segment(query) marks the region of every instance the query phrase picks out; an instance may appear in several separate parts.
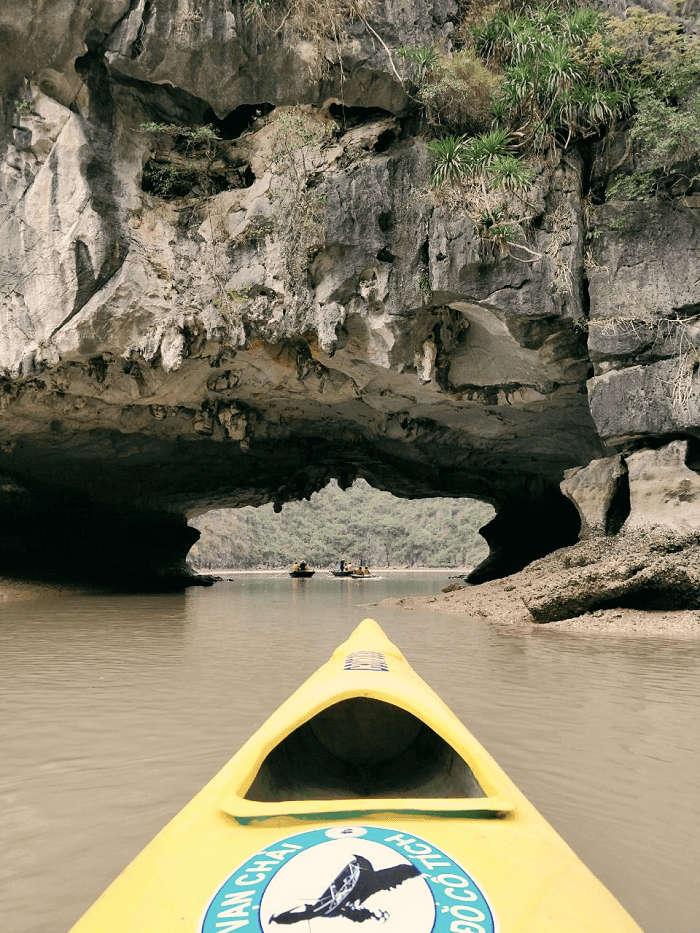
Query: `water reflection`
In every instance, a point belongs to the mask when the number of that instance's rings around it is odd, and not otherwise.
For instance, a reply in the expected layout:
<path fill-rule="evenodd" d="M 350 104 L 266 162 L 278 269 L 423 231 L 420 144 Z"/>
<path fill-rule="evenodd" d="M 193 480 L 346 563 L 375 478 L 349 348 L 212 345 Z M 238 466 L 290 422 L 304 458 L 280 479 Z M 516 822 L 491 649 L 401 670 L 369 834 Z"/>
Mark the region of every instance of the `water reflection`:
<path fill-rule="evenodd" d="M 423 675 L 463 719 L 568 841 L 651 933 L 697 933 L 700 898 L 695 892 L 694 870 L 700 856 L 698 835 L 700 755 L 695 717 L 700 686 L 700 644 L 588 637 L 557 632 L 514 633 L 444 615 L 366 607 L 388 595 L 435 591 L 445 578 L 406 575 L 371 581 L 334 580 L 318 573 L 312 581 L 257 575 L 179 595 L 62 597 L 4 606 L 0 620 L 0 791 L 4 815 L 0 825 L 0 907 L 4 933 L 61 933 L 123 866 L 365 615 L 375 615 Z M 37 890 L 51 911 L 36 911 Z"/>

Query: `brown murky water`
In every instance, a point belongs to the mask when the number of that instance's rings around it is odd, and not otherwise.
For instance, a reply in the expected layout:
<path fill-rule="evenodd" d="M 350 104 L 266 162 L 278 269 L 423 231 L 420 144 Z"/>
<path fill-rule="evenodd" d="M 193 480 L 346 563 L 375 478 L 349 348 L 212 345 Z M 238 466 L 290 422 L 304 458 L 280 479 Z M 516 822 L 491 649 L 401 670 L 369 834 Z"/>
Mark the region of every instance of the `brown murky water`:
<path fill-rule="evenodd" d="M 520 635 L 438 614 L 366 608 L 362 605 L 390 595 L 435 591 L 446 576 L 392 576 L 366 584 L 316 577 L 311 583 L 258 575 L 179 595 L 62 597 L 0 606 L 0 929 L 5 933 L 64 933 L 117 872 L 229 757 L 246 738 L 365 615 L 375 615 L 421 673 L 448 702 L 533 801 L 649 933 L 698 933 L 700 929 L 700 831 L 700 729 L 697 716 L 700 693 L 700 643 L 586 637 L 539 631 Z"/>

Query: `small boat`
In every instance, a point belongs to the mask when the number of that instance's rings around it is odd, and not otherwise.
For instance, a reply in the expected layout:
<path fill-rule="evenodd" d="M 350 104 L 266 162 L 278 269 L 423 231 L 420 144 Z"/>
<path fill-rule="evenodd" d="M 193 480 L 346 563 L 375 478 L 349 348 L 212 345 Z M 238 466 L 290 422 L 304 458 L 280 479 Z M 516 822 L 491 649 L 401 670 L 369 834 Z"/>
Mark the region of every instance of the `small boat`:
<path fill-rule="evenodd" d="M 357 568 L 354 567 L 344 559 L 341 559 L 338 563 L 337 569 L 331 569 L 330 572 L 334 577 L 341 578 L 350 578 L 353 574 L 357 572 Z"/>
<path fill-rule="evenodd" d="M 372 577 L 372 575 L 368 568 L 363 571 L 362 570 L 358 571 L 354 571 L 351 575 L 353 579 L 364 580 Z"/>
<path fill-rule="evenodd" d="M 292 567 L 294 568 L 289 573 L 290 577 L 295 578 L 309 578 L 314 575 L 315 571 L 308 568 L 306 561 L 302 561 Z"/>
<path fill-rule="evenodd" d="M 375 622 L 366 619 L 315 674 L 278 708 L 246 744 L 130 864 L 73 928 L 74 933 L 274 933 L 289 925 L 304 933 L 313 919 L 318 933 L 338 933 L 359 922 L 368 933 L 641 933 L 640 928 L 549 825 L 494 760 L 412 668 Z"/>

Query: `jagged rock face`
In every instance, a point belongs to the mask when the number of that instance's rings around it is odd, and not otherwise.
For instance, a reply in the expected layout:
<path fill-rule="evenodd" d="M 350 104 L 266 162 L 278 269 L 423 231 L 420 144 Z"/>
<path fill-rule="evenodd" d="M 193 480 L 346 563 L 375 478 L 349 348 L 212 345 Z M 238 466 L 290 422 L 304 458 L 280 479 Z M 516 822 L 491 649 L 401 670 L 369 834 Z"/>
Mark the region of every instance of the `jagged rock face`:
<path fill-rule="evenodd" d="M 0 496 L 16 530 L 0 549 L 0 561 L 17 552 L 17 528 L 44 520 L 46 530 L 27 552 L 39 564 L 72 513 L 83 541 L 96 539 L 85 530 L 141 512 L 154 567 L 172 568 L 191 543 L 183 518 L 216 506 L 255 504 L 307 495 L 335 476 L 345 483 L 359 475 L 400 495 L 473 495 L 497 504 L 499 514 L 486 534 L 493 550 L 489 573 L 506 572 L 576 537 L 579 521 L 573 505 L 557 490 L 563 471 L 604 455 L 603 443 L 698 432 L 697 385 L 686 379 L 680 403 L 653 368 L 677 365 L 671 347 L 620 344 L 619 333 L 590 329 L 590 355 L 581 323 L 618 317 L 620 302 L 639 291 L 655 315 L 679 314 L 693 328 L 693 253 L 697 208 L 677 204 L 682 232 L 664 233 L 662 219 L 639 215 L 631 232 L 612 230 L 596 240 L 588 257 L 583 201 L 588 179 L 584 161 L 574 152 L 541 169 L 531 195 L 530 252 L 514 258 L 484 241 L 462 206 L 429 191 L 429 159 L 388 49 L 450 40 L 457 4 L 375 1 L 366 21 L 351 23 L 342 38 L 343 73 L 307 38 L 266 30 L 245 16 L 241 3 L 193 5 L 185 0 L 105 2 L 90 7 L 59 0 L 29 14 L 23 4 L 9 3 L 0 14 L 0 30 L 16 53 L 5 58 L 1 180 L 0 471 L 8 477 Z M 197 127 L 214 122 L 223 139 L 143 130 L 151 122 Z M 646 408 L 622 401 L 634 379 L 654 387 Z M 140 534 L 135 516 L 118 527 L 119 541 Z M 645 240 L 641 264 L 629 260 Z M 60 516 L 44 508 L 61 499 Z"/>
<path fill-rule="evenodd" d="M 700 343 L 700 291 L 698 287 L 698 243 L 700 239 L 700 199 L 696 196 L 663 203 L 623 202 L 601 205 L 594 209 L 595 237 L 592 241 L 588 274 L 590 299 L 589 352 L 596 371 L 589 385 L 590 408 L 601 436 L 607 443 L 624 447 L 631 442 L 683 433 L 697 437 L 700 433 L 700 389 L 698 347 Z"/>

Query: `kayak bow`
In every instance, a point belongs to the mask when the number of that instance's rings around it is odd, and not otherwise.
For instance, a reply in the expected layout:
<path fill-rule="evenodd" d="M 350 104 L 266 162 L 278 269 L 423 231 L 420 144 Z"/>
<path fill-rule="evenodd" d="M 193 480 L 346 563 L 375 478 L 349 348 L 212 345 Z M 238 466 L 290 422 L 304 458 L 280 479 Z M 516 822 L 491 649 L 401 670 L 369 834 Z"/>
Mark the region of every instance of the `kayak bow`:
<path fill-rule="evenodd" d="M 175 817 L 112 884 L 73 929 L 72 933 L 270 933 L 301 922 L 298 932 L 339 933 L 360 929 L 365 933 L 632 933 L 641 929 L 534 808 L 492 758 L 412 668 L 375 622 L 366 619 L 320 668 L 266 722 L 198 795 Z"/>

